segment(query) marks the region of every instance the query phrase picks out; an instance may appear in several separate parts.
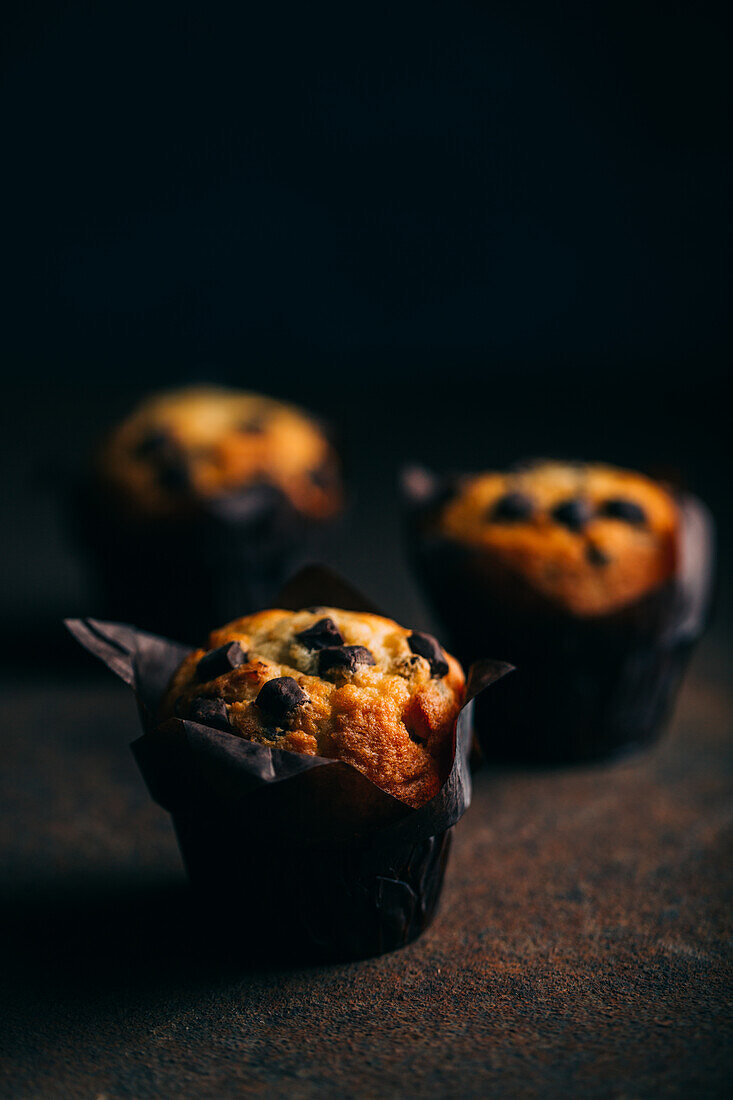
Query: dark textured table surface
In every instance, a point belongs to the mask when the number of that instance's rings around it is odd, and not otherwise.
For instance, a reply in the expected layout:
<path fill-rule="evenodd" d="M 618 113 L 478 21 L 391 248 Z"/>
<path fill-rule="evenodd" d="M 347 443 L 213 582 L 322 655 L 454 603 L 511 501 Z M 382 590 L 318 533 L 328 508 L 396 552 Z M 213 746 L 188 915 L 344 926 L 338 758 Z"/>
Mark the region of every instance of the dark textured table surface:
<path fill-rule="evenodd" d="M 240 961 L 237 948 L 243 937 L 267 937 L 267 928 L 252 928 L 246 911 L 221 912 L 218 935 L 200 941 L 169 819 L 148 797 L 126 746 L 137 728 L 133 702 L 123 686 L 72 669 L 52 680 L 16 676 L 3 687 L 2 977 L 4 1010 L 0 1093 L 5 1096 L 126 1097 L 263 1095 L 272 1096 L 722 1096 L 731 1064 L 731 769 L 731 700 L 725 689 L 726 646 L 713 636 L 698 654 L 668 735 L 652 752 L 608 766 L 551 772 L 480 772 L 471 810 L 458 826 L 440 914 L 424 938 L 401 952 L 355 964 L 295 968 Z"/>
<path fill-rule="evenodd" d="M 617 410 L 624 430 L 606 456 L 640 466 L 675 455 L 685 440 L 684 466 L 718 517 L 722 555 L 718 622 L 695 657 L 669 733 L 653 751 L 609 766 L 550 772 L 480 772 L 472 806 L 457 828 L 439 917 L 424 938 L 399 953 L 350 965 L 293 968 L 240 959 L 243 940 L 267 941 L 268 929 L 252 927 L 246 911 L 222 912 L 218 934 L 201 939 L 169 820 L 150 800 L 127 746 L 138 730 L 134 704 L 126 690 L 85 659 L 61 661 L 59 618 L 98 610 L 64 527 L 64 498 L 49 471 L 86 449 L 93 428 L 128 406 L 128 393 L 24 389 L 5 405 L 6 490 L 0 498 L 2 640 L 13 656 L 0 685 L 0 984 L 0 1096 L 88 1098 L 202 1096 L 638 1097 L 723 1095 L 733 1065 L 731 975 L 733 776 L 730 690 L 729 492 L 706 402 L 693 391 L 660 412 L 657 393 Z M 335 410 L 352 458 L 353 507 L 329 559 L 381 606 L 409 626 L 431 625 L 401 550 L 394 477 L 400 462 L 414 457 L 465 468 L 535 452 L 596 455 L 597 425 L 583 413 L 584 390 L 547 408 L 548 394 L 526 389 L 472 404 L 441 401 L 441 418 L 453 431 L 430 431 L 434 407 L 416 411 L 412 392 L 400 403 L 376 393 Z M 34 450 L 27 448 L 27 422 L 16 410 L 33 408 Z"/>

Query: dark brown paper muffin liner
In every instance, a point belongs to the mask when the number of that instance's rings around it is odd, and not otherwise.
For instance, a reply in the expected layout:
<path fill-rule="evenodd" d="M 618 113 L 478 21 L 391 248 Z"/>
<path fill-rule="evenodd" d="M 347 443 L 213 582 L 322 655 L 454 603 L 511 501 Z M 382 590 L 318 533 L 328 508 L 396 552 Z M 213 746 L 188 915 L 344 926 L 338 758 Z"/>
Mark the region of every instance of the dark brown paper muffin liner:
<path fill-rule="evenodd" d="M 289 945 L 289 954 L 343 958 L 360 958 L 391 951 L 412 941 L 429 926 L 437 908 L 450 846 L 452 829 L 421 839 L 388 842 L 368 839 L 341 846 L 327 845 L 292 846 L 261 839 L 253 823 L 254 832 L 243 831 L 241 822 L 211 806 L 204 805 L 177 810 L 172 816 L 183 859 L 193 886 L 214 908 L 231 901 L 239 908 L 246 906 L 247 924 Z"/>
<path fill-rule="evenodd" d="M 437 796 L 415 810 L 380 789 L 350 764 L 254 744 L 234 735 L 185 720 L 173 719 L 156 728 L 154 716 L 169 679 L 190 648 L 127 626 L 87 619 L 67 621 L 73 636 L 130 686 L 137 696 L 144 733 L 131 747 L 153 799 L 171 813 L 189 877 L 205 906 L 218 913 L 240 912 L 246 915 L 245 927 L 259 931 L 264 941 L 281 940 L 284 954 L 338 958 L 358 958 L 392 950 L 413 940 L 429 925 L 437 906 L 450 844 L 451 830 L 470 803 L 471 784 L 468 760 L 472 739 L 471 714 L 474 696 L 508 672 L 511 666 L 495 661 L 478 661 L 470 670 L 466 702 L 457 720 L 451 771 Z M 290 590 L 290 607 L 312 604 L 364 606 L 342 583 L 311 569 Z"/>
<path fill-rule="evenodd" d="M 520 580 L 491 567 L 479 552 L 431 533 L 431 517 L 446 493 L 446 485 L 425 471 L 411 471 L 402 482 L 409 505 L 408 536 L 413 564 L 444 626 L 446 641 L 464 662 L 479 652 L 501 652 L 518 670 L 485 699 L 476 700 L 475 729 L 487 761 L 556 764 L 597 760 L 622 754 L 655 740 L 672 708 L 691 653 L 709 618 L 714 572 L 714 528 L 709 512 L 697 498 L 680 494 L 681 546 L 679 568 L 672 582 L 618 612 L 583 621 L 545 603 Z"/>
<path fill-rule="evenodd" d="M 334 521 L 316 521 L 302 515 L 282 492 L 273 486 L 259 485 L 201 505 L 190 516 L 149 519 L 127 515 L 94 484 L 79 489 L 73 504 L 73 523 L 92 570 L 105 616 L 135 623 L 148 630 L 193 641 L 205 635 L 213 623 L 222 623 L 271 603 L 286 577 L 316 553 Z"/>

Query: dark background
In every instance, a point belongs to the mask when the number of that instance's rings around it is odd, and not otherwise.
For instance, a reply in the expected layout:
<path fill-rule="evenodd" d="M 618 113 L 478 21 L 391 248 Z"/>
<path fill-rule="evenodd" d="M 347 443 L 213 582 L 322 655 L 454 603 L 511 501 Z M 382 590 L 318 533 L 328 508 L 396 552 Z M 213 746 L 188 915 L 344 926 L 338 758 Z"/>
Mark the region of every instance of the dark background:
<path fill-rule="evenodd" d="M 9 1096 L 422 1096 L 502 1097 L 727 1096 L 730 1080 L 731 870 L 730 418 L 730 38 L 722 4 L 541 3 L 303 4 L 70 3 L 6 5 L 3 11 L 1 345 L 3 362 L 0 611 L 4 668 L 0 680 L 0 998 L 8 1008 L 0 1039 L 0 1091 Z M 612 765 L 555 772 L 479 773 L 472 808 L 458 827 L 440 917 L 426 936 L 404 951 L 357 965 L 274 971 L 236 963 L 247 914 L 223 913 L 216 945 L 203 941 L 189 909 L 183 872 L 168 817 L 150 801 L 127 748 L 138 728 L 130 695 L 65 642 L 59 619 L 99 609 L 68 524 L 68 495 L 97 435 L 152 387 L 214 379 L 295 399 L 333 422 L 346 460 L 351 507 L 326 556 L 380 606 L 411 627 L 432 623 L 404 555 L 396 481 L 400 464 L 418 459 L 440 468 L 480 468 L 536 454 L 597 458 L 665 474 L 697 491 L 713 508 L 720 537 L 718 617 L 695 657 L 670 730 L 654 750 Z"/>
<path fill-rule="evenodd" d="M 419 386 L 451 369 L 451 381 L 508 370 L 640 371 L 663 385 L 693 369 L 697 378 L 715 375 L 729 352 L 729 46 L 721 5 L 481 3 L 360 5 L 113 3 L 12 6 L 5 39 L 4 138 L 6 317 L 2 342 L 12 364 L 67 381 L 114 376 L 149 382 L 215 373 L 253 382 L 267 366 L 284 382 L 307 371 L 315 395 L 356 371 L 373 382 L 406 375 Z"/>
<path fill-rule="evenodd" d="M 94 610 L 63 524 L 62 488 L 102 428 L 151 387 L 209 378 L 294 398 L 331 418 L 343 442 L 353 493 L 350 545 L 333 550 L 334 560 L 402 614 L 421 614 L 396 542 L 395 473 L 401 462 L 417 458 L 441 466 L 481 467 L 539 453 L 604 459 L 670 473 L 709 499 L 727 536 L 727 474 L 722 467 L 730 414 L 721 388 L 730 355 L 730 43 L 721 5 L 518 3 L 302 5 L 11 4 L 6 18 L 3 111 L 3 356 L 12 379 L 3 408 L 6 485 L 2 525 L 8 548 L 0 604 L 15 623 L 33 606 L 62 611 Z"/>

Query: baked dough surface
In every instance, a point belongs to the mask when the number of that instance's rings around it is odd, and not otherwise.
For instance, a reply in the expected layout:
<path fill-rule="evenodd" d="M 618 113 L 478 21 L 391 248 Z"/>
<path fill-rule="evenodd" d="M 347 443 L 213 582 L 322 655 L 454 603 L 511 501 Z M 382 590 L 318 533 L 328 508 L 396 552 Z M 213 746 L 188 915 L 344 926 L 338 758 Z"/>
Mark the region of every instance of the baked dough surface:
<path fill-rule="evenodd" d="M 488 472 L 463 479 L 453 497 L 439 511 L 435 525 L 437 532 L 452 540 L 477 550 L 487 563 L 494 563 L 521 579 L 543 596 L 579 616 L 600 615 L 623 607 L 663 584 L 673 574 L 677 561 L 678 511 L 672 496 L 661 486 L 640 474 L 600 464 L 538 462 L 506 473 Z"/>
<path fill-rule="evenodd" d="M 384 617 L 320 606 L 297 612 L 273 609 L 247 616 L 212 632 L 207 650 L 196 650 L 185 659 L 172 681 L 159 718 L 209 716 L 209 721 L 251 741 L 283 749 L 346 761 L 363 772 L 372 782 L 411 806 L 420 806 L 439 791 L 451 764 L 455 721 L 463 702 L 465 683 L 462 667 L 429 636 L 411 631 Z"/>

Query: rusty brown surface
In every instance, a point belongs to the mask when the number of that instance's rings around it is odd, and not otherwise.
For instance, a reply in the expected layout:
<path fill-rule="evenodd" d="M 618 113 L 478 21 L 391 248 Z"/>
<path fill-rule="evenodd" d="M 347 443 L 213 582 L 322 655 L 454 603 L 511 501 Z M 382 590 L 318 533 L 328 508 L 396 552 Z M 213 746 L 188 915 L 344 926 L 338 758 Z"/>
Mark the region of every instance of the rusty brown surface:
<path fill-rule="evenodd" d="M 634 1097 L 722 1095 L 732 1067 L 731 940 L 731 699 L 724 682 L 728 651 L 711 640 L 696 659 L 669 735 L 655 750 L 625 762 L 573 771 L 481 773 L 473 804 L 457 831 L 439 918 L 422 939 L 401 952 L 357 964 L 322 967 L 277 967 L 236 958 L 243 937 L 267 937 L 267 929 L 251 929 L 245 912 L 221 913 L 219 934 L 203 938 L 190 910 L 175 841 L 165 814 L 150 802 L 126 746 L 137 728 L 133 704 L 123 686 L 69 672 L 64 680 L 7 682 L 3 693 L 2 868 L 2 1097 L 289 1096 Z"/>

